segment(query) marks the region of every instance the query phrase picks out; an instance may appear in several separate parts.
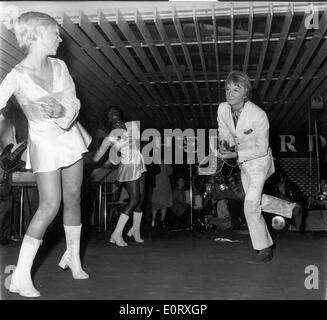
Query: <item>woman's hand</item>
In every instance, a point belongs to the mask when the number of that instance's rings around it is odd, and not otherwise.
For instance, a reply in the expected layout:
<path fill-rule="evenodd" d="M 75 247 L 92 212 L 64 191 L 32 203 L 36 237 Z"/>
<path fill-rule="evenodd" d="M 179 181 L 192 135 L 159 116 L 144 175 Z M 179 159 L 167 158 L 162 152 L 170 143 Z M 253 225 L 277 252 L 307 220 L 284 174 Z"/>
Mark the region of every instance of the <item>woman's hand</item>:
<path fill-rule="evenodd" d="M 102 142 L 100 147 L 95 153 L 92 159 L 94 162 L 98 162 L 103 156 L 108 149 L 112 144 L 109 140 L 108 137 L 105 137 Z"/>
<path fill-rule="evenodd" d="M 65 109 L 62 104 L 61 104 L 55 99 L 51 97 L 49 97 L 46 99 L 46 103 L 43 103 L 41 104 L 46 114 L 51 118 L 56 118 L 54 119 L 60 118 L 65 116 Z"/>

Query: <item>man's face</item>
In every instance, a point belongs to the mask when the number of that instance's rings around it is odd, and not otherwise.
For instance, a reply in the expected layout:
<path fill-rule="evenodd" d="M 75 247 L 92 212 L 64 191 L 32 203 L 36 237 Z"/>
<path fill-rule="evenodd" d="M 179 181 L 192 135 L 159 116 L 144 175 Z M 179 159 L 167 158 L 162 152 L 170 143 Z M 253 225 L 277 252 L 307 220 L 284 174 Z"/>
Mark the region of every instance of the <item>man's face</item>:
<path fill-rule="evenodd" d="M 226 99 L 228 103 L 229 104 L 233 107 L 234 106 L 243 105 L 243 103 L 246 98 L 246 91 L 244 87 L 242 85 L 233 83 L 232 82 L 228 84 L 227 83 L 226 92 Z"/>
<path fill-rule="evenodd" d="M 180 178 L 179 180 L 178 178 L 178 185 L 181 189 L 182 188 L 185 186 L 185 182 L 184 179 Z"/>

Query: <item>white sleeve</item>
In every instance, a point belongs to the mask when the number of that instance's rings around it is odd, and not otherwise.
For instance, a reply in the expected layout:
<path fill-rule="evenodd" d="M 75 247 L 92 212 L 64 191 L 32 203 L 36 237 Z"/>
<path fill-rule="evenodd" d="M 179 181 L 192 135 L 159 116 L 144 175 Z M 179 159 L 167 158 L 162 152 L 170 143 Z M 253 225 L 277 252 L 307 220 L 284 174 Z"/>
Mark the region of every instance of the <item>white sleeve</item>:
<path fill-rule="evenodd" d="M 8 73 L 0 85 L 0 111 L 4 108 L 6 107 L 7 103 L 10 98 L 15 92 L 17 88 L 18 84 L 17 82 L 17 78 L 14 72 L 12 71 Z"/>
<path fill-rule="evenodd" d="M 221 103 L 218 107 L 217 116 L 218 127 L 219 135 L 219 141 L 225 140 L 229 143 L 232 141 L 231 136 L 232 136 L 230 131 L 225 121 L 224 108 L 225 110 L 225 103 Z"/>
<path fill-rule="evenodd" d="M 63 73 L 62 78 L 63 76 L 64 88 L 64 94 L 62 98 L 57 100 L 64 106 L 65 110 L 65 116 L 57 119 L 55 121 L 58 125 L 64 129 L 68 129 L 76 119 L 79 113 L 80 107 L 80 100 L 76 96 L 76 92 L 75 85 L 67 67 L 65 63 L 61 60 L 61 65 Z"/>

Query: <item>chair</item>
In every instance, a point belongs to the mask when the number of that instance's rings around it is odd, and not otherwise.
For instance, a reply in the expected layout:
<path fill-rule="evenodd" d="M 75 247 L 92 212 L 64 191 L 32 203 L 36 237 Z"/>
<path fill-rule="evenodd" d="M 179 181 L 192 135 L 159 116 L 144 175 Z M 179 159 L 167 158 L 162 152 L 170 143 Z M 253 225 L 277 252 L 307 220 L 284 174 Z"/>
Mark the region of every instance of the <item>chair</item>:
<path fill-rule="evenodd" d="M 117 169 L 101 167 L 94 170 L 91 175 L 91 178 L 94 183 L 98 184 L 98 197 L 97 201 L 98 217 L 98 232 L 101 232 L 102 224 L 105 232 L 107 229 L 107 202 L 108 190 L 110 196 L 110 190 L 111 190 L 109 186 L 115 183 L 117 178 L 117 173 L 118 173 Z"/>

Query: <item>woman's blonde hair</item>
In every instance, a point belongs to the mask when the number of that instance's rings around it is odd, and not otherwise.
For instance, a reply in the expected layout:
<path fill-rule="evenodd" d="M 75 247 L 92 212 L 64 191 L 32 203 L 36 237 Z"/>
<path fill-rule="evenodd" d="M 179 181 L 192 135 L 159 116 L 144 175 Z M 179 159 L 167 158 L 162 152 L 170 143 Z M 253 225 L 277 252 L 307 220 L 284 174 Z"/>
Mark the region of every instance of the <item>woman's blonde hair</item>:
<path fill-rule="evenodd" d="M 226 90 L 228 85 L 231 83 L 238 86 L 241 85 L 245 90 L 246 97 L 245 100 L 246 101 L 250 100 L 251 96 L 251 84 L 250 79 L 244 72 L 238 71 L 231 71 L 227 77 L 225 84 L 225 90 Z"/>
<path fill-rule="evenodd" d="M 31 12 L 26 12 L 20 15 L 17 19 L 14 24 L 14 32 L 17 39 L 18 45 L 26 51 L 30 48 L 32 41 L 36 40 L 38 35 L 37 32 L 37 28 L 40 26 L 48 27 L 51 26 L 57 26 L 58 24 L 55 19 L 47 14 L 39 12 L 35 12 L 29 11 Z"/>

